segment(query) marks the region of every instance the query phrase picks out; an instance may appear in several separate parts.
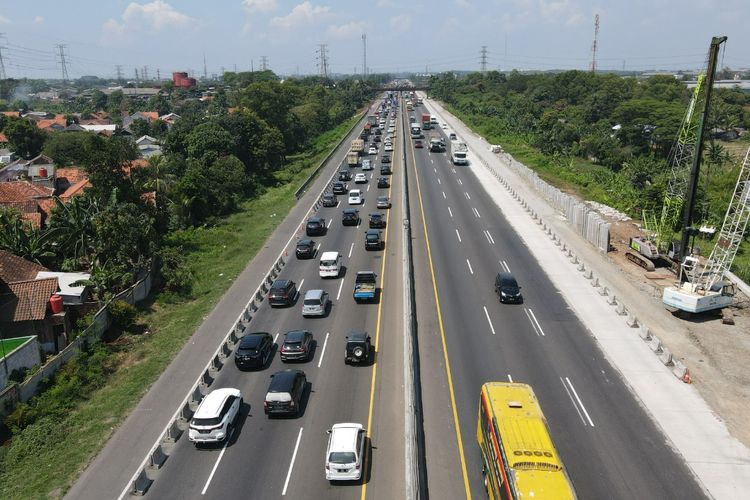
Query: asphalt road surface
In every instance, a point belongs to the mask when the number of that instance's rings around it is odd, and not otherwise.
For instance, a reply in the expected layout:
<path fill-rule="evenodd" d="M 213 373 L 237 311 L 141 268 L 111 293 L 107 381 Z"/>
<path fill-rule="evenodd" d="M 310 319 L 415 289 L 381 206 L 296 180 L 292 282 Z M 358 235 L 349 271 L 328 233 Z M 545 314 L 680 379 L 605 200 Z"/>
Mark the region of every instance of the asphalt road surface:
<path fill-rule="evenodd" d="M 452 166 L 449 153 L 435 153 L 410 147 L 407 156 L 411 202 L 422 384 L 429 490 L 432 498 L 485 498 L 476 434 L 479 388 L 486 381 L 511 381 L 531 384 L 545 413 L 552 436 L 580 498 L 670 498 L 681 499 L 706 497 L 682 459 L 670 449 L 661 433 L 629 391 L 626 384 L 606 360 L 590 333 L 569 309 L 561 294 L 550 282 L 471 171 L 472 166 Z M 499 303 L 493 289 L 495 274 L 503 269 L 513 272 L 522 287 L 524 304 L 506 305 Z M 437 128 L 425 132 L 427 146 L 430 136 L 445 135 L 446 131 Z M 419 119 L 424 107 L 411 112 Z"/>
<path fill-rule="evenodd" d="M 369 183 L 357 185 L 349 181 L 349 187 L 363 189 L 365 201 L 359 208 L 362 221 L 359 227 L 341 226 L 341 210 L 349 206 L 345 195 L 339 195 L 339 207 L 321 208 L 317 215 L 324 217 L 329 225 L 326 236 L 312 237 L 318 245 L 316 257 L 308 260 L 296 260 L 292 243 L 288 262 L 279 278 L 294 280 L 301 289 L 300 297 L 292 307 L 271 309 L 265 300 L 250 324 L 248 332 L 265 331 L 276 337 L 279 348 L 285 332 L 295 329 L 309 329 L 315 340 L 312 358 L 307 362 L 281 363 L 277 351 L 267 369 L 249 372 L 238 371 L 233 362 L 227 362 L 210 388 L 233 387 L 241 389 L 245 402 L 237 427 L 227 445 L 196 448 L 185 436 L 179 440 L 164 467 L 145 496 L 152 498 L 343 498 L 402 498 L 404 494 L 403 394 L 401 237 L 400 174 L 401 162 L 395 161 L 391 189 L 377 189 L 381 153 L 370 157 L 376 169 L 367 173 Z M 325 480 L 324 459 L 328 429 L 336 422 L 358 422 L 366 426 L 370 440 L 370 453 L 366 463 L 364 480 L 353 484 L 330 484 Z M 309 387 L 299 417 L 267 419 L 263 411 L 263 401 L 272 373 L 287 368 L 303 369 L 307 375 Z M 348 366 L 344 364 L 345 337 L 352 330 L 365 330 L 370 334 L 376 347 L 376 362 L 370 366 Z M 368 214 L 377 211 L 388 214 L 388 226 L 383 232 L 387 239 L 385 251 L 366 251 L 363 244 Z M 379 302 L 367 304 L 356 304 L 352 296 L 355 274 L 361 270 L 373 270 L 378 274 Z M 332 306 L 327 316 L 320 318 L 303 318 L 301 314 L 304 291 L 320 288 L 331 294 Z M 318 276 L 318 262 L 322 251 L 338 250 L 343 256 L 344 275 L 335 279 L 323 279 Z M 388 194 L 394 202 L 391 210 L 376 210 L 375 203 L 378 194 Z M 397 158 L 402 148 L 397 146 L 393 158 Z M 304 226 L 297 231 L 303 238 Z"/>

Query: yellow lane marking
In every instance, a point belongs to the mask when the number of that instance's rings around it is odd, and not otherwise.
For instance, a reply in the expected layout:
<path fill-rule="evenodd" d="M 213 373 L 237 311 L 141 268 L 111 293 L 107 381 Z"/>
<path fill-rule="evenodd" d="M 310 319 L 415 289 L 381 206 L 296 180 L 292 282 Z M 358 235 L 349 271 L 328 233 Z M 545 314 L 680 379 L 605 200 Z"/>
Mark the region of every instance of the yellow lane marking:
<path fill-rule="evenodd" d="M 428 233 L 428 226 L 423 207 L 422 196 L 414 149 L 413 147 L 411 150 L 416 181 L 421 215 L 423 222 L 423 226 L 432 283 L 442 346 L 451 403 L 451 407 L 460 459 L 466 497 L 468 499 L 472 498 L 469 484 L 460 428 L 456 407 L 456 403 L 449 360 L 447 345 L 445 338 L 442 316 L 439 297 L 437 289 L 435 276 Z"/>
<path fill-rule="evenodd" d="M 385 287 L 385 276 L 384 272 L 387 256 L 387 251 L 388 235 L 390 227 L 390 217 L 391 209 L 387 209 L 386 218 L 386 228 L 384 238 L 384 245 L 380 276 L 381 280 L 381 291 L 379 297 L 375 341 L 375 346 L 376 360 L 373 364 L 368 416 L 366 431 L 367 436 L 371 437 L 371 431 L 373 414 L 377 372 L 377 357 L 379 353 L 379 341 L 382 312 L 383 299 Z M 362 478 L 363 478 L 361 496 L 362 500 L 366 499 L 367 485 L 365 477 L 370 459 L 370 447 L 368 447 L 363 461 Z M 389 182 L 388 197 L 392 208 L 393 204 L 391 198 L 392 182 Z M 397 158 L 396 151 L 398 147 L 397 142 L 392 155 L 392 164 L 394 164 L 393 159 Z"/>

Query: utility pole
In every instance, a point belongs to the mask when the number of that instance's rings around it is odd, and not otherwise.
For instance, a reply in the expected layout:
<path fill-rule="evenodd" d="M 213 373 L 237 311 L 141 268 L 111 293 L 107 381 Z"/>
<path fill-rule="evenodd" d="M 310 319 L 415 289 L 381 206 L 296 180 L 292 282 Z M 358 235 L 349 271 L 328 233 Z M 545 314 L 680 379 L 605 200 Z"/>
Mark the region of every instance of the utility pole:
<path fill-rule="evenodd" d="M 597 63 L 596 59 L 598 42 L 599 26 L 599 14 L 595 14 L 595 25 L 594 38 L 591 49 L 592 53 L 592 60 L 590 66 L 590 72 L 595 73 L 597 69 Z"/>
<path fill-rule="evenodd" d="M 6 47 L 0 45 L 0 80 L 3 80 L 7 78 L 6 72 L 5 70 L 2 52 L 2 49 Z M 4 33 L 0 33 L 0 39 L 6 38 Z"/>
<path fill-rule="evenodd" d="M 160 70 L 158 67 L 156 71 L 157 77 L 157 81 L 161 81 L 160 74 Z"/>
<path fill-rule="evenodd" d="M 268 68 L 268 57 L 266 56 L 261 56 L 261 71 L 266 71 Z"/>
<path fill-rule="evenodd" d="M 487 46 L 483 45 L 480 52 L 481 54 L 481 71 L 482 73 L 486 73 L 487 63 Z"/>
<path fill-rule="evenodd" d="M 692 213 L 694 208 L 699 179 L 700 167 L 703 151 L 703 137 L 710 107 L 710 102 L 715 75 L 718 52 L 721 46 L 727 39 L 726 35 L 721 37 L 713 37 L 711 42 L 705 82 L 705 95 L 698 126 L 697 147 L 694 153 L 685 204 L 683 208 L 683 220 L 680 243 L 678 262 L 683 263 L 685 256 L 689 255 L 688 248 L 688 243 L 692 230 Z"/>
<path fill-rule="evenodd" d="M 507 71 L 508 67 L 507 62 L 507 50 L 508 46 L 507 39 L 507 35 L 505 36 L 504 45 L 504 52 L 503 67 L 504 71 Z"/>
<path fill-rule="evenodd" d="M 319 44 L 318 55 L 317 60 L 319 61 L 318 66 L 319 66 L 320 74 L 324 79 L 328 79 L 328 65 L 327 44 Z"/>
<path fill-rule="evenodd" d="M 65 50 L 66 45 L 62 44 L 58 44 L 55 46 L 58 50 L 58 54 L 62 71 L 62 79 L 64 84 L 67 84 L 69 79 L 66 62 L 64 48 Z"/>
<path fill-rule="evenodd" d="M 203 77 L 204 81 L 207 80 L 207 72 L 206 57 L 204 52 L 203 57 Z"/>
<path fill-rule="evenodd" d="M 366 33 L 362 33 L 363 49 L 363 79 L 367 79 L 367 45 L 366 40 L 367 36 Z"/>
<path fill-rule="evenodd" d="M 254 72 L 254 62 L 252 58 L 251 61 L 251 72 Z"/>

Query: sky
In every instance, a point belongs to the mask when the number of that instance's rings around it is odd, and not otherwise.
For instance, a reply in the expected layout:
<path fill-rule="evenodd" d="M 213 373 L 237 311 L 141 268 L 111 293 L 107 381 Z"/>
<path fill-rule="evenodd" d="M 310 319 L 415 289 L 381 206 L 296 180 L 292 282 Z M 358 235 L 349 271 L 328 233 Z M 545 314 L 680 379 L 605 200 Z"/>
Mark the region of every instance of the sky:
<path fill-rule="evenodd" d="M 588 69 L 591 62 L 595 15 L 599 15 L 597 67 L 602 70 L 697 70 L 704 66 L 711 37 L 721 35 L 729 37 L 719 59 L 720 66 L 750 69 L 750 0 L 310 0 L 0 0 L 0 51 L 7 77 L 59 78 L 62 74 L 58 44 L 62 46 L 70 79 L 85 75 L 113 77 L 119 64 L 123 77 L 134 79 L 136 70 L 150 77 L 168 78 L 173 71 L 187 71 L 200 78 L 206 69 L 208 76 L 226 71 L 260 69 L 264 56 L 268 68 L 281 75 L 319 73 L 320 47 L 324 43 L 329 73 L 362 73 L 363 63 L 362 34 L 366 34 L 368 66 L 370 73 L 480 70 L 482 46 L 486 46 L 486 69 L 511 70 Z"/>

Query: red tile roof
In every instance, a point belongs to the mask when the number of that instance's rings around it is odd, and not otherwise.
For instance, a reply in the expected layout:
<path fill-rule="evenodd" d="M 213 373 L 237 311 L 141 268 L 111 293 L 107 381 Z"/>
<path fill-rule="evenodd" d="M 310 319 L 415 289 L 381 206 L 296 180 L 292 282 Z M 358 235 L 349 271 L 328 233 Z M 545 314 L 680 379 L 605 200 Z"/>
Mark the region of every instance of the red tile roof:
<path fill-rule="evenodd" d="M 2 111 L 4 112 L 0 112 L 2 114 L 9 117 L 13 117 L 20 118 L 20 112 L 18 111 Z"/>
<path fill-rule="evenodd" d="M 138 114 L 150 120 L 148 121 L 154 121 L 160 118 L 158 112 L 150 111 L 140 111 L 136 113 L 133 115 Z"/>
<path fill-rule="evenodd" d="M 5 143 L 9 142 L 6 135 L 4 133 L 0 132 L 0 143 Z"/>
<path fill-rule="evenodd" d="M 50 197 L 54 193 L 54 189 L 41 186 L 35 185 L 27 181 L 14 181 L 10 182 L 0 182 L 0 204 L 16 202 L 24 202 L 29 200 Z"/>
<path fill-rule="evenodd" d="M 66 184 L 72 185 L 79 182 L 80 180 L 88 178 L 87 173 L 83 169 L 76 167 L 65 167 L 56 169 L 55 175 L 58 181 L 68 182 Z"/>
<path fill-rule="evenodd" d="M 71 197 L 81 194 L 85 189 L 92 186 L 90 182 L 87 178 L 83 178 L 76 183 L 71 185 L 60 195 L 60 199 L 65 202 L 69 201 Z"/>
<path fill-rule="evenodd" d="M 5 250 L 0 250 L 0 280 L 9 283 L 31 280 L 35 279 L 39 271 L 48 271 L 50 270 L 41 265 L 24 259 L 12 253 Z"/>
<path fill-rule="evenodd" d="M 50 297 L 59 290 L 57 277 L 44 279 L 23 281 L 6 284 L 9 293 L 4 293 L 0 298 L 0 321 L 13 322 L 41 320 L 45 318 Z"/>

